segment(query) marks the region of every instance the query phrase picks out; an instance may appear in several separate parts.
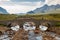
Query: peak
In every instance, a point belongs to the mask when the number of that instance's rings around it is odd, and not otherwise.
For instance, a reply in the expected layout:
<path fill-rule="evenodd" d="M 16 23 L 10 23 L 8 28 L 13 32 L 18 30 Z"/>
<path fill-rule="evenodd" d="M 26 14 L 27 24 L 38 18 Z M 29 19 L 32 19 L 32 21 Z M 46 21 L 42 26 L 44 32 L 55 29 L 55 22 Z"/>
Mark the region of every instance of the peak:
<path fill-rule="evenodd" d="M 1 7 L 0 8 L 0 13 L 5 14 L 9 13 L 6 11 L 7 10 Z"/>
<path fill-rule="evenodd" d="M 48 6 L 46 3 L 44 6 Z"/>
<path fill-rule="evenodd" d="M 0 7 L 0 8 L 4 9 L 5 8 Z"/>
<path fill-rule="evenodd" d="M 54 5 L 50 5 L 50 6 L 46 4 L 44 5 L 42 7 L 34 9 L 36 10 L 33 10 L 33 12 L 30 11 L 30 13 L 34 13 L 32 12 L 37 13 L 43 13 L 53 10 L 60 9 L 60 4 Z"/>
<path fill-rule="evenodd" d="M 0 9 L 3 9 L 1 6 Z"/>
<path fill-rule="evenodd" d="M 0 10 L 6 10 L 4 8 L 0 7 Z"/>

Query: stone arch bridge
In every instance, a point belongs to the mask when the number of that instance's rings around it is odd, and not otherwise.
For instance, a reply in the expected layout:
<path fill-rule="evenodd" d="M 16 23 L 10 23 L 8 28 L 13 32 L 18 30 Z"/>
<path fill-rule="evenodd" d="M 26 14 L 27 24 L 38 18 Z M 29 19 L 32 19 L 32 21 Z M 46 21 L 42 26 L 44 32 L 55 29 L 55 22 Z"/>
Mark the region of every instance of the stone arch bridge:
<path fill-rule="evenodd" d="M 50 26 L 54 26 L 53 25 L 55 21 L 43 20 L 37 20 L 30 18 L 18 18 L 20 19 L 10 20 L 4 21 L 0 21 L 0 24 L 3 24 L 7 26 L 10 24 L 8 23 L 16 23 L 20 25 L 22 27 L 25 21 L 26 22 L 34 22 L 35 23 L 37 27 L 42 23 L 46 23 L 45 22 Z"/>

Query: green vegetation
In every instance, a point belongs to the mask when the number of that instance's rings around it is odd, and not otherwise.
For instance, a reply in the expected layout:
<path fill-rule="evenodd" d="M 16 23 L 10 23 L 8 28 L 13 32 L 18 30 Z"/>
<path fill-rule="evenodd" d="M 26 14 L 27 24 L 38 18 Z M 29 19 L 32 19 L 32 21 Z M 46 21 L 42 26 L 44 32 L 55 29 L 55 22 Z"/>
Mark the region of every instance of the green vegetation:
<path fill-rule="evenodd" d="M 8 14 L 0 14 L 0 21 L 3 20 L 3 21 L 6 20 L 12 20 L 16 18 L 17 16 L 18 15 Z"/>
<path fill-rule="evenodd" d="M 12 14 L 0 14 L 0 20 L 12 20 L 16 18 L 32 18 L 38 20 L 44 18 L 42 19 L 49 20 L 53 20 L 60 21 L 60 14 L 50 14 L 38 15 L 28 15 L 30 14 L 24 15 L 17 15 L 19 16 Z"/>
<path fill-rule="evenodd" d="M 35 14 L 37 15 L 32 15 L 26 14 L 28 15 L 23 15 L 25 16 L 21 15 L 17 17 L 20 18 L 32 18 L 38 20 L 44 18 L 42 19 L 49 20 L 53 20 L 60 21 L 60 14 L 47 14 L 41 15 Z"/>
<path fill-rule="evenodd" d="M 46 20 L 59 21 L 59 22 L 55 22 L 54 25 L 56 26 L 60 26 L 60 18 L 60 14 L 43 14 L 45 15 L 41 14 L 43 15 L 39 14 L 31 15 L 30 14 L 24 15 L 20 15 L 8 14 L 0 14 L 0 21 L 3 20 L 3 21 L 6 20 L 13 20 L 17 18 L 17 19 L 20 18 L 31 18 L 37 20 L 42 20 L 40 19 Z M 1 23 L 0 25 L 2 25 Z M 5 26 L 5 25 L 4 24 L 4 26 Z"/>
<path fill-rule="evenodd" d="M 7 25 L 1 24 L 0 25 L 1 26 L 3 27 Z"/>
<path fill-rule="evenodd" d="M 56 27 L 60 27 L 60 14 L 50 14 L 38 15 L 39 14 L 35 15 L 30 15 L 29 14 L 25 15 L 24 16 L 22 15 L 17 17 L 19 18 L 32 18 L 38 20 L 42 20 L 40 19 L 46 20 L 57 21 L 59 21 L 54 23 L 54 24 Z"/>
<path fill-rule="evenodd" d="M 60 22 L 55 22 L 54 24 L 55 26 L 60 27 Z"/>

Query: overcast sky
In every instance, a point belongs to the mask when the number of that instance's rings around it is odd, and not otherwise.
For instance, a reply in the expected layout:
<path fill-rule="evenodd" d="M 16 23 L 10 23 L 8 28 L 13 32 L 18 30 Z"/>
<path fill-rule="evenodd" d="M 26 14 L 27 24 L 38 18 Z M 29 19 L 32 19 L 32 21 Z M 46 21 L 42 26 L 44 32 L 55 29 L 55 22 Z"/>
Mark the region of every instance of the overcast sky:
<path fill-rule="evenodd" d="M 16 14 L 14 13 L 25 13 L 31 10 L 33 10 L 42 6 L 46 4 L 50 5 L 48 6 L 53 5 L 60 4 L 60 1 L 58 0 L 0 0 L 0 7 L 2 7 L 8 11 L 8 12 L 12 14 L 12 13 Z"/>

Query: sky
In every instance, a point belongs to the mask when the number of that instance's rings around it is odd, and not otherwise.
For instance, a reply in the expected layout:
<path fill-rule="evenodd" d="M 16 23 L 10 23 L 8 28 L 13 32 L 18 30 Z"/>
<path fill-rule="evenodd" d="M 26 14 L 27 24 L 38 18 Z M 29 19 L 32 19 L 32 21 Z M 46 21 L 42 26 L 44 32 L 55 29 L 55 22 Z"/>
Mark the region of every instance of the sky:
<path fill-rule="evenodd" d="M 46 4 L 50 6 L 51 5 L 53 5 L 60 4 L 60 1 L 58 0 L 0 0 L 0 7 L 1 7 L 5 9 L 11 14 L 22 13 L 26 13 L 27 12 L 35 9 L 41 7 Z"/>

